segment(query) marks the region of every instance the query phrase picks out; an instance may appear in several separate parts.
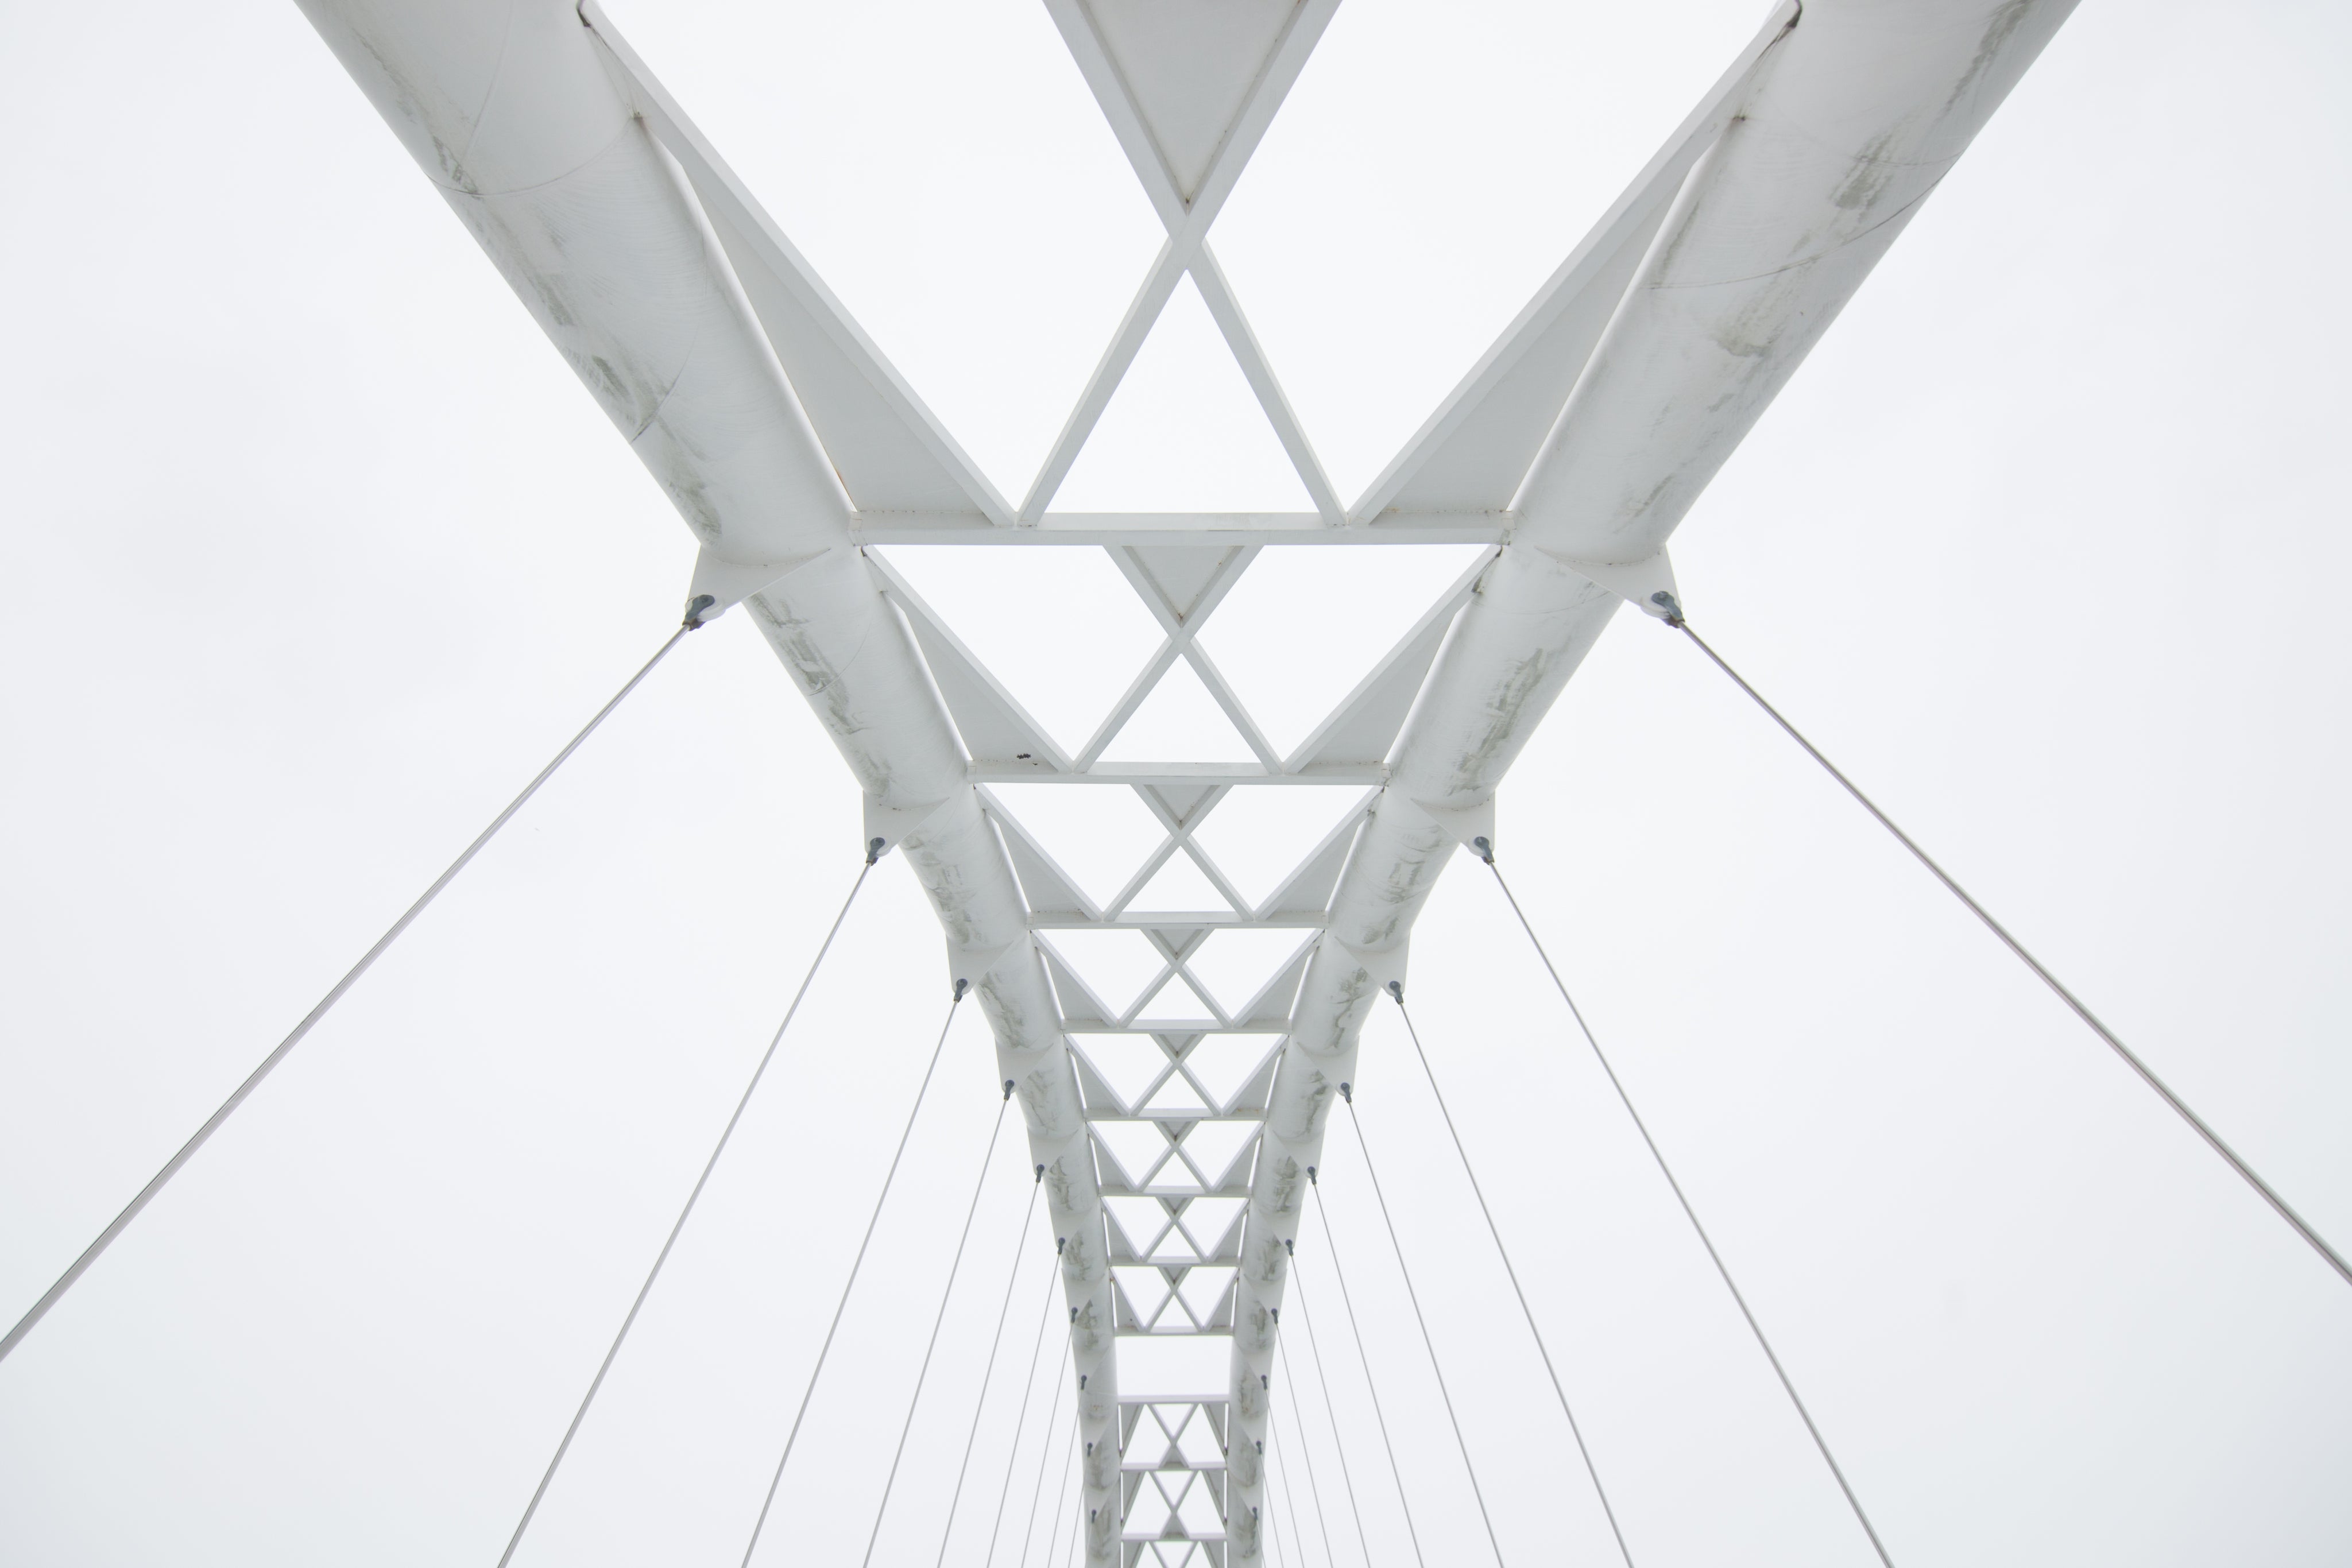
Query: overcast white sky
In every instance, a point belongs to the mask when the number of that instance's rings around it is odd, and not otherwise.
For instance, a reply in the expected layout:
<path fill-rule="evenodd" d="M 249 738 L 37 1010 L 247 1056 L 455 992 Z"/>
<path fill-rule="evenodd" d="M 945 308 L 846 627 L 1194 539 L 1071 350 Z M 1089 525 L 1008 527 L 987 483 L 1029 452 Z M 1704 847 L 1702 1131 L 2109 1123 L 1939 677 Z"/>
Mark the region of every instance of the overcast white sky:
<path fill-rule="evenodd" d="M 12 1320 L 416 892 L 674 624 L 692 549 L 683 527 L 432 191 L 290 5 L 0 7 L 15 66 L 1 383 L 0 1319 Z M 1676 537 L 1694 619 L 2337 1241 L 2352 1246 L 2347 573 L 2352 20 L 2334 5 L 2090 1 L 2061 35 Z M 1530 908 L 1902 1564 L 2331 1564 L 2352 1559 L 2352 1295 L 1695 653 L 1654 622 L 1612 628 L 1502 797 L 1502 843 Z M 0 1557 L 23 1564 L 490 1563 L 856 866 L 856 797 L 833 749 L 740 617 L 689 640 L 0 1370 Z M 1018 493 L 1157 243 L 1156 225 L 1041 9 L 1025 3 L 611 8 L 655 68 L 1003 490 Z M 1215 232 L 1214 243 L 1339 488 L 1351 497 L 1421 420 L 1747 37 L 1753 5 L 1691 0 L 1621 8 L 1349 0 Z M 1465 862 L 1439 887 L 1413 943 L 1412 992 L 1425 1035 L 1644 1568 L 1870 1559 L 1835 1494 L 1491 888 Z M 733 1563 L 925 1056 L 945 998 L 936 924 L 896 862 L 886 864 L 845 935 L 519 1560 Z M 1366 1034 L 1360 1103 L 1508 1559 L 1599 1563 L 1610 1548 L 1392 1016 Z M 890 1447 L 995 1107 L 984 1029 L 958 1023 L 762 1562 L 841 1562 L 863 1549 Z M 1184 296 L 1064 494 L 1072 507 L 1292 505 L 1272 446 Z M 1446 1564 L 1486 1560 L 1457 1459 L 1348 1134 L 1328 1159 L 1331 1205 L 1423 1537 Z M 878 1563 L 928 1565 L 1028 1184 L 1013 1143 L 1000 1147 Z M 1039 1419 L 1011 1452 L 1048 1243 L 1031 1236 L 950 1561 L 983 1563 L 988 1512 L 1036 1490 Z M 1411 1561 L 1322 1259 L 1301 1247 L 1371 1562 Z M 1280 1442 L 1314 1456 L 1339 1564 L 1365 1563 L 1335 1486 L 1332 1420 L 1318 1397 L 1286 1405 Z M 1118 635 L 1123 601 L 1075 624 L 1024 618 L 1006 656 L 1039 672 Z M 1413 570 L 1364 568 L 1370 614 L 1412 613 L 1431 585 Z M 1304 1485 L 1278 1518 L 1286 1568 L 1324 1568 Z"/>

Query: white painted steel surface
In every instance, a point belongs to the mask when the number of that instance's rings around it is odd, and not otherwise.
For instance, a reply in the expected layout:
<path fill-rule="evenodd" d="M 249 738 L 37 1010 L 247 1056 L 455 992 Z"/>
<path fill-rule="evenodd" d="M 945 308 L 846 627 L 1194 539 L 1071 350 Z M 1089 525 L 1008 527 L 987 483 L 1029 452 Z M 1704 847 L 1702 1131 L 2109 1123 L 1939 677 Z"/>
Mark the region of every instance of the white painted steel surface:
<path fill-rule="evenodd" d="M 1404 969 L 1412 921 L 1459 845 L 1497 839 L 1494 799 L 1511 763 L 1620 604 L 1673 584 L 1663 550 L 1675 524 L 2069 11 L 2072 0 L 1816 0 L 1782 5 L 1599 225 L 1352 509 L 1342 509 L 1207 243 L 1208 229 L 1336 9 L 1337 0 L 1045 0 L 1169 236 L 1023 504 L 1001 497 L 599 13 L 555 0 L 300 0 L 306 12 L 675 503 L 702 548 L 690 591 L 751 614 L 839 747 L 866 798 L 866 836 L 904 852 L 942 920 L 951 977 L 973 980 L 1023 1113 L 1060 1239 L 1080 1403 L 1087 1562 L 1260 1561 L 1276 1321 L 1310 1167 L 1368 1010 Z M 1178 283 L 1191 276 L 1317 510 L 1304 514 L 1054 514 L 1045 509 Z M 1489 548 L 1302 743 L 1281 753 L 1200 643 L 1201 629 L 1267 543 L 1473 543 Z M 1058 745 L 886 556 L 889 545 L 963 541 L 1105 548 L 1162 632 L 1158 653 L 1083 745 Z M 1164 837 L 1113 897 L 1090 896 L 996 791 L 1039 780 L 1132 791 Z M 1264 782 L 1352 784 L 1363 798 L 1320 837 L 1295 845 L 1254 903 L 1198 836 L 1232 791 Z M 1177 670 L 1199 681 L 1255 760 L 1104 762 L 1124 727 Z M 1227 1348 L 1223 1391 L 1122 1387 L 1118 1343 L 1166 1334 Z M 1225 929 L 1293 936 L 1245 998 L 1222 993 L 1196 972 L 1207 942 Z M 1099 995 L 1073 945 L 1112 930 L 1141 934 L 1156 974 L 1122 997 Z M 1151 879 L 1171 866 L 1197 875 L 1222 906 L 1166 912 L 1150 904 Z"/>

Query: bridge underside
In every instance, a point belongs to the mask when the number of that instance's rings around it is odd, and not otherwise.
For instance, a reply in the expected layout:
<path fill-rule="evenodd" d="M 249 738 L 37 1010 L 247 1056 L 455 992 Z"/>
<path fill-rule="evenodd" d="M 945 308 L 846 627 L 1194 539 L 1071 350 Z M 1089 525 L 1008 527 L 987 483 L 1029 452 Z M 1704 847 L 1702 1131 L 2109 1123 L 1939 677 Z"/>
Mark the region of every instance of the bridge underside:
<path fill-rule="evenodd" d="M 1034 486 L 1017 504 L 997 493 L 590 0 L 301 0 L 306 12 L 675 503 L 701 548 L 689 593 L 752 616 L 835 740 L 866 798 L 866 836 L 904 855 L 940 913 L 951 978 L 973 982 L 1045 1180 L 1070 1317 L 1088 1563 L 1255 1563 L 1263 1555 L 1276 1328 L 1306 1183 L 1368 1011 L 1404 969 L 1412 923 L 1455 851 L 1498 844 L 1494 802 L 1506 771 L 1619 606 L 1674 591 L 1664 547 L 1680 518 L 2071 9 L 2071 0 L 1808 0 L 1783 4 L 1498 340 L 1356 503 L 1337 497 L 1208 244 L 1213 221 L 1336 10 L 1333 0 L 1045 0 L 1167 236 Z M 1187 278 L 1206 305 L 1315 509 L 1249 515 L 1055 513 L 1051 502 L 1161 311 Z M 1456 545 L 1464 559 L 1392 647 L 1301 741 L 1280 748 L 1201 642 L 1202 629 L 1269 548 Z M 1160 645 L 1083 744 L 1049 735 L 923 591 L 912 551 L 947 544 L 1101 549 L 1159 630 Z M 1110 792 L 1150 821 L 1150 845 L 1114 887 L 1064 862 L 1067 789 Z M 1217 1388 L 1153 1386 L 1122 1373 L 1121 1347 L 1181 1339 L 1223 1366 Z M 1210 711 L 1230 735 L 1218 757 L 1139 753 L 1157 704 Z"/>

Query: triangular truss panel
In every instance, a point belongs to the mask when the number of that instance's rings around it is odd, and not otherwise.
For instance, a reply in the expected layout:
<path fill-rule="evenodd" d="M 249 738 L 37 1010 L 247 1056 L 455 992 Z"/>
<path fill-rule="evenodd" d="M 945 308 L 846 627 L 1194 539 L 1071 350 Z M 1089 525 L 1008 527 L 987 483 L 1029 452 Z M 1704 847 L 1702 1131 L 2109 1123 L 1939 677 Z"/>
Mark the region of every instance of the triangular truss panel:
<path fill-rule="evenodd" d="M 953 979 L 978 983 L 1054 1211 L 1085 1454 L 1077 1538 L 1089 1568 L 1268 1562 L 1265 1438 L 1298 1172 L 1318 1161 L 1333 1073 L 1350 1073 L 1366 1001 L 1403 977 L 1411 925 L 1454 849 L 1496 850 L 1498 789 L 1514 759 L 1624 597 L 1661 613 L 1670 532 L 2066 14 L 2066 0 L 1924 0 L 1918 25 L 1895 27 L 1832 0 L 1784 5 L 1353 508 L 1333 488 L 1210 243 L 1216 219 L 1336 12 L 1338 0 L 1043 0 L 1165 235 L 1024 495 L 1001 496 L 591 1 L 515 7 L 499 27 L 457 27 L 441 10 L 320 1 L 309 9 L 697 535 L 696 616 L 743 607 L 842 753 L 864 797 L 862 852 L 904 855 L 943 922 Z M 1308 622 L 1309 587 L 1234 598 L 1269 546 L 1469 546 L 1352 662 Z M 1077 510 L 1062 494 L 1099 508 L 1121 498 L 1083 466 L 1091 441 L 1166 436 L 1172 465 L 1213 465 L 1244 429 L 1264 457 L 1251 510 Z M 1225 1395 L 1130 1385 L 1120 1349 L 1147 1335 L 1211 1344 L 1232 1370 Z M 1217 368 L 1226 410 L 1151 413 L 1154 354 L 1176 346 Z M 1305 628 L 1292 665 L 1218 628 L 1242 616 Z M 979 563 L 941 569 L 912 546 Z"/>

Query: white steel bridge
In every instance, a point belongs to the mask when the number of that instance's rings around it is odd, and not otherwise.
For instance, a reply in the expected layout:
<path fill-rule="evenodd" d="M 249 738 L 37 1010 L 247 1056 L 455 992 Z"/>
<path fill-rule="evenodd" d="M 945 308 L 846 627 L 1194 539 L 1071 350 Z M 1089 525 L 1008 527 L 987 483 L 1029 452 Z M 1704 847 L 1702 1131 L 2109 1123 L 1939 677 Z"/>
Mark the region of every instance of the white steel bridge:
<path fill-rule="evenodd" d="M 1297 1367 L 1276 1364 L 1292 1265 L 1326 1138 L 1354 1085 L 1359 1033 L 1374 1008 L 1405 1002 L 1412 924 L 1456 853 L 1508 862 L 1498 797 L 1513 762 L 1621 607 L 1683 624 L 1668 544 L 1677 524 L 2067 16 L 2073 0 L 1784 0 L 1641 172 L 1360 497 L 1338 493 L 1211 243 L 1216 219 L 1336 13 L 1339 0 L 1045 0 L 1166 236 L 1043 465 L 1018 497 L 993 486 L 593 0 L 299 0 L 308 16 L 671 500 L 699 549 L 684 599 L 690 626 L 730 612 L 756 622 L 858 782 L 868 860 L 897 854 L 922 883 L 946 940 L 941 997 L 971 998 L 986 1019 L 1057 1248 L 1080 1458 L 1076 1549 L 1096 1568 L 1253 1565 L 1270 1557 L 1269 1418 Z M 1293 514 L 1057 511 L 1055 496 L 1181 287 L 1196 290 L 1313 507 Z M 1202 638 L 1263 549 L 1463 545 L 1469 559 L 1365 677 L 1297 743 L 1277 746 Z M 889 552 L 900 546 L 1101 551 L 1160 631 L 1158 650 L 1082 745 L 1058 741 Z M 1057 860 L 1059 791 L 1118 791 L 1150 812 L 1159 841 L 1108 895 Z M 1223 1393 L 1179 1396 L 1123 1373 L 1121 1350 L 1146 1340 L 1202 1344 L 1224 1365 Z M 1230 743 L 1215 756 L 1156 756 L 1136 743 L 1160 709 L 1203 716 Z M 1287 848 L 1247 865 L 1216 852 L 1218 813 L 1292 824 Z M 1433 1562 L 1482 1561 L 1486 1541 L 1417 1541 Z M 1434 1322 L 1433 1357 L 1462 1327 Z"/>

